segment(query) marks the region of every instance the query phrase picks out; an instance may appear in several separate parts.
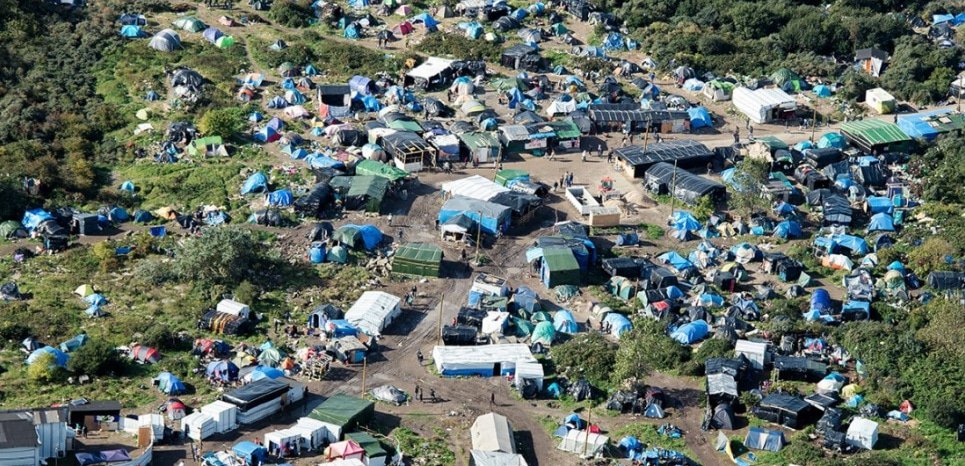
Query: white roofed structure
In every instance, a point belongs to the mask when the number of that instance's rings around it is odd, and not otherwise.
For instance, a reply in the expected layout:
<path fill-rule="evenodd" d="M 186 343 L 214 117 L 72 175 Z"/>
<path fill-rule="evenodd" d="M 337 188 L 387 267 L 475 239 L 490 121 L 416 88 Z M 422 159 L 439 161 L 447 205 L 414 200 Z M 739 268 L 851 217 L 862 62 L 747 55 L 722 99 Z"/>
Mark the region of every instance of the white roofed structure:
<path fill-rule="evenodd" d="M 442 185 L 442 190 L 446 193 L 452 196 L 461 196 L 483 201 L 487 201 L 499 194 L 510 190 L 488 179 L 478 175 L 474 175 L 469 177 L 444 183 Z"/>
<path fill-rule="evenodd" d="M 435 57 L 429 57 L 426 61 L 411 70 L 407 74 L 407 76 L 420 79 L 429 80 L 450 68 L 454 61 Z"/>
<path fill-rule="evenodd" d="M 221 313 L 232 315 L 246 319 L 248 319 L 250 314 L 250 309 L 248 305 L 229 299 L 222 299 L 217 305 L 216 310 Z"/>
<path fill-rule="evenodd" d="M 477 417 L 470 429 L 473 450 L 509 453 L 516 453 L 515 444 L 515 440 L 511 426 L 508 420 L 505 416 L 493 412 Z"/>
<path fill-rule="evenodd" d="M 470 466 L 529 466 L 522 455 L 518 454 L 498 452 L 493 452 L 477 450 L 471 450 L 470 455 Z"/>
<path fill-rule="evenodd" d="M 735 356 L 740 356 L 742 355 L 746 357 L 754 369 L 761 370 L 767 362 L 767 343 L 755 342 L 747 340 L 737 340 L 735 347 Z"/>
<path fill-rule="evenodd" d="M 524 344 L 496 344 L 494 345 L 472 346 L 436 346 L 433 350 L 433 359 L 440 374 L 444 376 L 466 376 L 475 375 L 487 377 L 514 374 L 517 362 L 534 360 L 528 346 Z"/>
<path fill-rule="evenodd" d="M 603 435 L 590 432 L 586 430 L 582 430 L 570 429 L 559 444 L 558 449 L 572 453 L 576 453 L 585 457 L 592 457 L 601 452 L 609 442 L 609 438 Z"/>
<path fill-rule="evenodd" d="M 752 122 L 761 124 L 785 117 L 794 112 L 797 106 L 795 99 L 782 90 L 775 88 L 765 88 L 752 90 L 742 86 L 734 90 L 732 99 L 735 108 L 749 118 Z"/>
<path fill-rule="evenodd" d="M 401 314 L 401 299 L 388 293 L 380 291 L 366 291 L 352 306 L 345 314 L 345 319 L 362 330 L 369 335 L 378 336 L 397 317 Z"/>

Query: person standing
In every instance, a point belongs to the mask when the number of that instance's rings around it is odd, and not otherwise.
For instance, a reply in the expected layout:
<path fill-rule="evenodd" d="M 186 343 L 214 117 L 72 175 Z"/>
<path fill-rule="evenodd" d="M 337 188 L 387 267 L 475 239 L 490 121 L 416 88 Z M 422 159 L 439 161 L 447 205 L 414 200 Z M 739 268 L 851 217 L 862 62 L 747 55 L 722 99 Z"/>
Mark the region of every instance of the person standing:
<path fill-rule="evenodd" d="M 602 158 L 603 156 L 604 150 L 604 146 L 602 143 L 597 146 L 598 157 Z"/>
<path fill-rule="evenodd" d="M 491 392 L 490 405 L 491 410 L 495 405 L 495 393 L 493 392 Z"/>
<path fill-rule="evenodd" d="M 581 156 L 582 162 L 586 162 L 588 154 L 588 150 L 584 149 L 582 152 Z"/>

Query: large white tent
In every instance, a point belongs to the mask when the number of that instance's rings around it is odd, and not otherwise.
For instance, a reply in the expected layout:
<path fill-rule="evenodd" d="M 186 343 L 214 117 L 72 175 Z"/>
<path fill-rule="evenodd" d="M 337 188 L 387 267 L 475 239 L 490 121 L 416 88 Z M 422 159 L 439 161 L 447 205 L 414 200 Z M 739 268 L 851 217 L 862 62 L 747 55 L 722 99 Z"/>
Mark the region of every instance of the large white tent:
<path fill-rule="evenodd" d="M 345 319 L 369 335 L 378 336 L 397 317 L 401 314 L 401 299 L 388 293 L 380 291 L 367 291 L 359 298 L 345 314 Z"/>

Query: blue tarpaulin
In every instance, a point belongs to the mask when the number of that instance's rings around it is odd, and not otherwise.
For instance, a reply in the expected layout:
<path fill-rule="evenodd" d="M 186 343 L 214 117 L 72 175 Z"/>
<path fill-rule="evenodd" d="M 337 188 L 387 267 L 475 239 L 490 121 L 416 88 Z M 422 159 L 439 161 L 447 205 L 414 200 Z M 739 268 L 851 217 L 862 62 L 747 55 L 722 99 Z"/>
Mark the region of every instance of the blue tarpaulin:
<path fill-rule="evenodd" d="M 232 447 L 232 451 L 238 456 L 246 460 L 247 464 L 254 464 L 252 460 L 254 458 L 258 460 L 258 464 L 264 463 L 267 459 L 267 449 L 249 441 L 242 441 Z"/>
<path fill-rule="evenodd" d="M 266 191 L 268 183 L 266 175 L 262 172 L 256 172 L 248 177 L 248 178 L 243 184 L 241 190 L 241 194 L 244 195 L 252 193 Z"/>
<path fill-rule="evenodd" d="M 682 271 L 694 267 L 693 263 L 688 260 L 675 251 L 670 251 L 657 257 L 660 261 L 671 266 L 678 271 Z"/>
<path fill-rule="evenodd" d="M 628 318 L 621 314 L 614 312 L 609 312 L 604 319 L 604 323 L 609 325 L 611 330 L 609 331 L 615 336 L 619 337 L 624 333 L 630 331 L 632 328 L 632 324 Z"/>
<path fill-rule="evenodd" d="M 32 232 L 39 224 L 47 220 L 53 219 L 52 215 L 42 209 L 32 209 L 25 212 L 23 219 L 21 223 L 27 230 Z"/>
<path fill-rule="evenodd" d="M 293 197 L 292 192 L 286 189 L 283 189 L 272 192 L 267 195 L 267 202 L 269 206 L 274 206 L 283 207 L 290 206 L 293 202 Z"/>
<path fill-rule="evenodd" d="M 676 341 L 682 344 L 688 345 L 701 340 L 706 337 L 709 331 L 709 325 L 703 320 L 697 320 L 683 325 L 670 334 L 670 337 Z"/>
<path fill-rule="evenodd" d="M 555 330 L 561 333 L 572 334 L 578 332 L 578 326 L 571 312 L 564 310 L 558 310 L 553 317 L 553 325 Z"/>
<path fill-rule="evenodd" d="M 799 238 L 804 234 L 800 224 L 795 221 L 786 220 L 776 225 L 774 229 L 773 235 L 783 239 L 788 239 Z"/>
<path fill-rule="evenodd" d="M 867 232 L 884 231 L 895 231 L 894 222 L 892 217 L 885 213 L 880 213 L 873 215 L 869 221 Z"/>
<path fill-rule="evenodd" d="M 69 356 L 59 349 L 49 346 L 44 346 L 32 352 L 26 360 L 27 364 L 32 364 L 44 354 L 51 354 L 54 358 L 53 364 L 62 367 L 66 367 Z"/>
<path fill-rule="evenodd" d="M 164 393 L 168 395 L 177 395 L 187 393 L 186 387 L 180 379 L 170 372 L 160 372 L 156 378 L 158 384 L 158 388 Z"/>
<path fill-rule="evenodd" d="M 692 107 L 687 110 L 691 123 L 691 129 L 695 129 L 703 127 L 713 127 L 713 120 L 708 110 L 705 107 L 699 106 L 697 107 Z"/>
<path fill-rule="evenodd" d="M 843 149 L 846 145 L 846 140 L 840 133 L 834 132 L 823 134 L 818 141 L 817 146 L 819 149 L 830 148 L 834 148 Z"/>
<path fill-rule="evenodd" d="M 812 294 L 810 302 L 810 309 L 815 310 L 824 313 L 831 311 L 831 300 L 829 292 L 822 288 L 817 288 Z"/>

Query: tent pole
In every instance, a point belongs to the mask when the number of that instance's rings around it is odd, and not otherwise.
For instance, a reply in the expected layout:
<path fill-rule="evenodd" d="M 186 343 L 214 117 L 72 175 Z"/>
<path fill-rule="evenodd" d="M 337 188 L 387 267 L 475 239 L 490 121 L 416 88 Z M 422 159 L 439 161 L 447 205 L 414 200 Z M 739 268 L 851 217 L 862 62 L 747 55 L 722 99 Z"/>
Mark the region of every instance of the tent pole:
<path fill-rule="evenodd" d="M 479 251 L 481 239 L 481 229 L 482 215 L 481 211 L 478 211 L 477 233 L 476 244 L 476 251 L 475 256 L 476 265 L 479 265 Z"/>
<path fill-rule="evenodd" d="M 585 431 L 586 435 L 583 452 L 582 456 L 586 459 L 588 446 L 590 429 L 592 417 L 592 405 L 588 410 L 588 417 L 586 429 Z"/>
<path fill-rule="evenodd" d="M 366 377 L 367 359 L 367 355 L 363 360 L 362 376 L 361 387 L 361 396 L 363 396 L 364 397 L 366 385 Z"/>
<path fill-rule="evenodd" d="M 677 169 L 678 161 L 676 158 L 674 161 L 674 170 L 672 179 L 672 183 L 670 192 L 671 200 L 671 208 L 670 217 L 672 218 L 674 212 L 675 200 L 675 191 L 677 175 Z"/>
<path fill-rule="evenodd" d="M 438 329 L 439 331 L 439 345 L 444 344 L 442 343 L 443 331 L 443 320 L 444 304 L 445 292 L 441 296 L 439 307 Z"/>
<path fill-rule="evenodd" d="M 811 130 L 810 141 L 813 145 L 816 127 L 816 106 L 813 110 L 813 112 L 811 124 Z"/>

